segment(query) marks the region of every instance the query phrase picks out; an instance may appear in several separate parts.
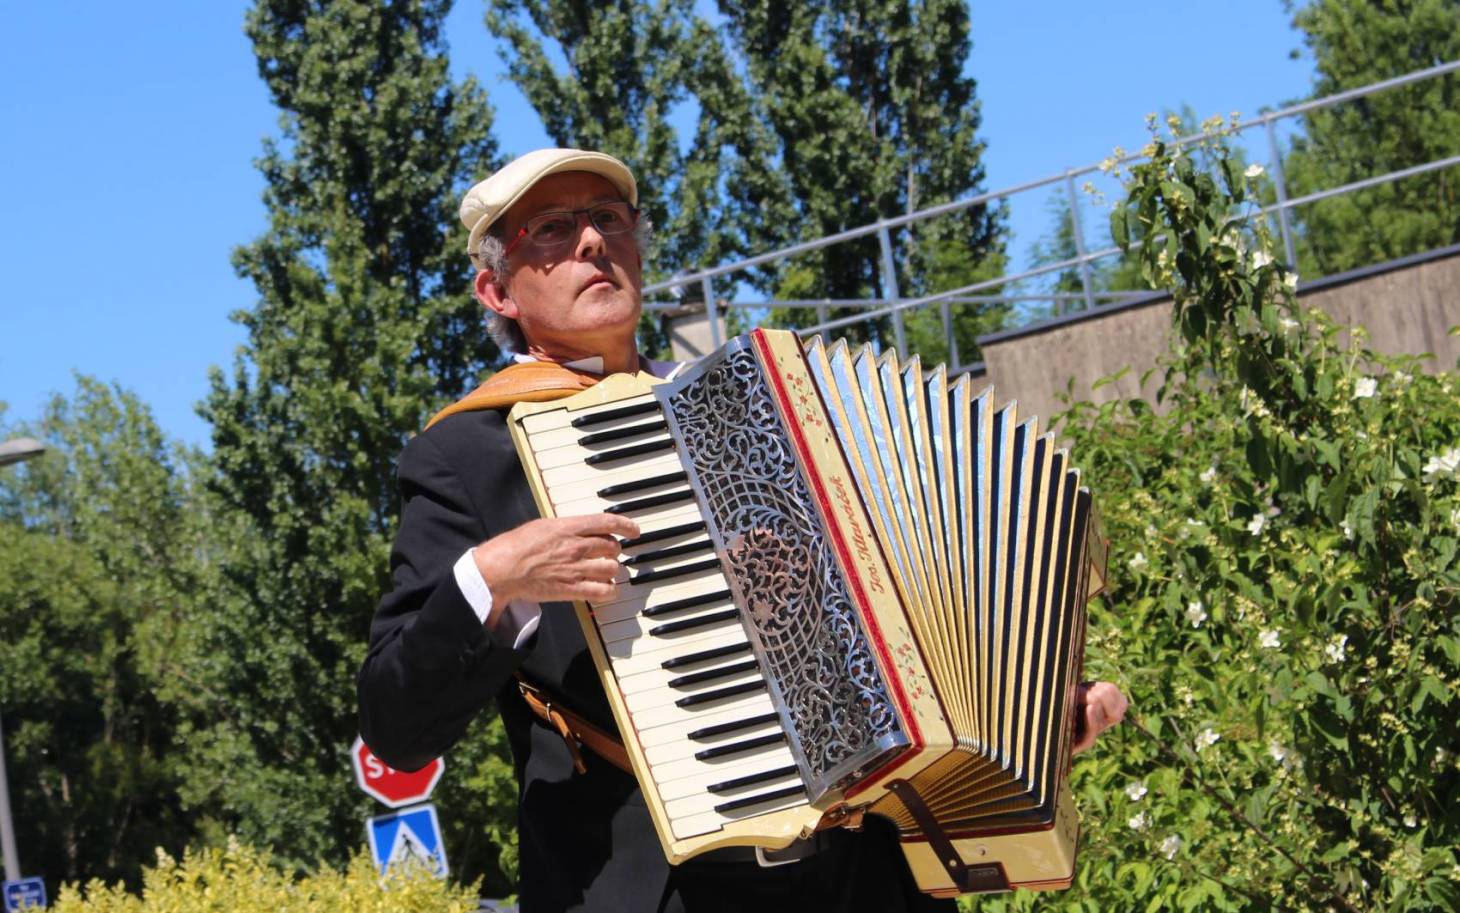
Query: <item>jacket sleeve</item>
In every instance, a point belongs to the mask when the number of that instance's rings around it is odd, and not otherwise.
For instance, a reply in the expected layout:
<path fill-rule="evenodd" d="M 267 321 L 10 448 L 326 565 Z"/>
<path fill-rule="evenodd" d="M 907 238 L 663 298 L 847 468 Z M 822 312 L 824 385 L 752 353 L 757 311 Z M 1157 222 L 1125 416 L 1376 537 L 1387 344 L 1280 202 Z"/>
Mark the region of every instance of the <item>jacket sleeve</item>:
<path fill-rule="evenodd" d="M 482 626 L 455 579 L 451 567 L 464 552 L 493 534 L 447 454 L 424 434 L 409 442 L 397 464 L 402 503 L 400 526 L 390 556 L 393 587 L 379 605 L 371 626 L 369 649 L 357 680 L 361 736 L 374 754 L 396 769 L 415 770 L 444 753 L 462 734 L 481 709 L 504 685 L 526 654 L 494 639 Z M 507 476 L 516 464 L 504 465 L 506 454 L 472 469 Z"/>

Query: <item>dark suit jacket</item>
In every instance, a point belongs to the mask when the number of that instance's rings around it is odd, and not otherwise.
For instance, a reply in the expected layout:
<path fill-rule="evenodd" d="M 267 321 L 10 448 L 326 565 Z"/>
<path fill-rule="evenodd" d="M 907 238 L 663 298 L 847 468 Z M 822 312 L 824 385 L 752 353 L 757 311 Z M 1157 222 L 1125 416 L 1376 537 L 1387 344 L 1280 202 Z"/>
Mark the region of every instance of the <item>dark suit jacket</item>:
<path fill-rule="evenodd" d="M 482 411 L 451 415 L 412 440 L 400 457 L 401 522 L 391 555 L 393 589 L 381 602 L 371 627 L 369 652 L 359 675 L 360 732 L 372 751 L 392 766 L 410 771 L 447 752 L 491 698 L 496 697 L 512 751 L 519 785 L 520 897 L 523 912 L 569 910 L 621 911 L 738 908 L 736 889 L 782 897 L 795 880 L 803 892 L 828 901 L 819 878 L 860 901 L 886 896 L 871 910 L 922 906 L 888 835 L 837 838 L 842 850 L 821 854 L 815 867 L 803 862 L 768 870 L 737 863 L 692 863 L 670 870 L 634 779 L 586 752 L 587 774 L 575 776 L 570 755 L 557 733 L 536 721 L 510 681 L 515 669 L 609 732 L 617 731 L 571 605 L 546 604 L 535 636 L 523 652 L 490 637 L 461 593 L 451 569 L 467 548 L 539 516 L 501 413 Z M 860 891 L 855 886 L 870 878 L 877 883 Z"/>

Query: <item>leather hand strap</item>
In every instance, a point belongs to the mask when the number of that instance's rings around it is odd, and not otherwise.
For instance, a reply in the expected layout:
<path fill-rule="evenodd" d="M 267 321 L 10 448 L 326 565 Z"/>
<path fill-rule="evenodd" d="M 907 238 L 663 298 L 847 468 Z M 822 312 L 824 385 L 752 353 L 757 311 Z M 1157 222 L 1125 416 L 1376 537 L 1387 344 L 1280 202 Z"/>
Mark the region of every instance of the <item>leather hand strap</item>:
<path fill-rule="evenodd" d="M 563 739 L 574 761 L 575 770 L 580 774 L 587 772 L 579 747 L 585 747 L 600 757 L 627 773 L 633 774 L 627 751 L 619 740 L 554 700 L 541 689 L 518 676 L 517 683 L 522 696 L 533 713 L 553 727 Z"/>

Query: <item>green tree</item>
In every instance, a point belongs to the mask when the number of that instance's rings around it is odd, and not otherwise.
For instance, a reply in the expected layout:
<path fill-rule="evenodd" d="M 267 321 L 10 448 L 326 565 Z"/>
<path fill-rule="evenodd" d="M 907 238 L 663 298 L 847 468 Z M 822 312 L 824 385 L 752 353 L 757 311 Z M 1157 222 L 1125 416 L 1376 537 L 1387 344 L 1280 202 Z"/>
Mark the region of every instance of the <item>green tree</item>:
<path fill-rule="evenodd" d="M 807 240 L 976 193 L 984 178 L 975 81 L 964 73 L 971 46 L 967 5 L 953 0 L 927 0 L 906 5 L 856 1 L 794 4 L 725 0 L 719 4 L 729 39 L 776 140 L 781 177 L 787 182 L 796 216 L 786 227 L 785 241 Z M 979 277 L 983 262 L 1000 251 L 998 213 L 981 205 L 921 226 L 915 231 L 893 233 L 900 255 L 896 264 L 898 291 L 906 296 L 936 291 L 926 280 L 940 266 L 943 280 L 965 285 Z M 878 239 L 870 237 L 805 254 L 781 271 L 772 291 L 780 298 L 861 298 L 885 293 Z M 805 324 L 807 311 L 776 315 L 786 325 Z M 726 187 L 732 198 L 743 191 L 733 183 Z M 956 263 L 958 280 L 946 275 Z"/>
<path fill-rule="evenodd" d="M 970 47 L 966 5 L 936 0 L 904 6 L 867 3 L 786 4 L 723 2 L 713 22 L 686 0 L 652 3 L 636 0 L 600 5 L 494 0 L 487 24 L 511 44 L 510 69 L 558 143 L 594 146 L 621 156 L 634 167 L 662 242 L 652 278 L 832 233 L 973 193 L 983 180 L 975 83 L 963 73 Z M 998 254 L 999 219 L 988 208 L 978 207 L 911 232 L 899 232 L 899 290 L 907 295 L 933 290 L 929 277 L 961 286 L 991 273 L 987 261 Z M 880 290 L 878 242 L 872 238 L 836 246 L 718 284 L 723 295 L 740 280 L 780 298 L 865 298 Z M 810 310 L 776 314 L 779 323 L 806 325 Z M 679 136 L 675 125 L 680 116 L 695 123 L 693 137 Z M 554 66 L 549 46 L 566 62 L 566 71 Z"/>
<path fill-rule="evenodd" d="M 212 529 L 220 553 L 209 601 L 182 661 L 200 680 L 176 698 L 185 705 L 193 764 L 184 797 L 217 837 L 226 829 L 300 864 L 335 859 L 359 843 L 366 800 L 352 788 L 347 748 L 356 734 L 354 684 L 375 602 L 388 587 L 387 554 L 398 512 L 393 464 L 405 441 L 441 404 L 462 394 L 496 356 L 468 290 L 471 274 L 454 208 L 465 187 L 492 168 L 491 112 L 477 84 L 452 82 L 441 32 L 446 0 L 258 0 L 245 22 L 262 77 L 281 113 L 281 141 L 268 141 L 258 165 L 267 182 L 268 230 L 234 254 L 235 267 L 259 292 L 254 308 L 234 315 L 248 333 L 230 378 L 215 370 L 202 413 L 212 425 Z M 448 838 L 487 827 L 489 797 L 478 796 L 447 819 Z M 467 877 L 495 867 L 494 852 L 463 860 Z"/>
<path fill-rule="evenodd" d="M 167 443 L 147 408 L 132 394 L 82 377 L 72 398 L 54 397 L 33 429 L 0 427 L 0 438 L 24 431 L 44 441 L 49 453 L 23 466 L 0 469 L 0 701 L 19 848 L 26 871 L 43 873 L 48 879 L 119 878 L 135 882 L 158 846 L 179 850 L 195 833 L 177 795 L 187 758 L 173 745 L 177 719 L 158 692 L 180 632 L 176 622 L 195 590 L 202 550 L 182 455 Z"/>
<path fill-rule="evenodd" d="M 1460 79 L 1452 74 L 1308 113 L 1284 164 L 1290 196 L 1294 197 L 1460 154 Z M 1460 242 L 1460 167 L 1452 167 L 1306 205 L 1297 211 L 1299 269 L 1303 275 L 1325 275 Z M 1317 0 L 1295 7 L 1292 20 L 1314 57 L 1317 76 L 1314 95 L 1324 96 L 1460 58 L 1460 3 L 1455 0 L 1400 0 L 1378 4 L 1352 0 Z"/>
<path fill-rule="evenodd" d="M 1385 357 L 1366 349 L 1361 328 L 1345 334 L 1319 311 L 1303 309 L 1295 299 L 1296 276 L 1275 261 L 1272 226 L 1258 214 L 1262 189 L 1215 134 L 1203 155 L 1180 154 L 1157 136 L 1146 161 L 1130 169 L 1127 198 L 1112 215 L 1113 234 L 1153 286 L 1171 289 L 1176 342 L 1159 376 L 1160 414 L 1142 400 L 1075 405 L 1060 430 L 1096 493 L 1112 548 L 1106 595 L 1091 610 L 1086 675 L 1118 681 L 1132 698 L 1132 716 L 1076 765 L 1073 781 L 1085 819 L 1076 889 L 1042 902 L 1041 909 L 1448 911 L 1460 905 L 1455 849 L 1460 843 L 1460 738 L 1452 724 L 1460 696 L 1460 403 L 1455 373 L 1425 374 L 1417 357 Z M 978 901 L 978 909 L 1031 909 L 1038 901 L 1027 895 Z"/>

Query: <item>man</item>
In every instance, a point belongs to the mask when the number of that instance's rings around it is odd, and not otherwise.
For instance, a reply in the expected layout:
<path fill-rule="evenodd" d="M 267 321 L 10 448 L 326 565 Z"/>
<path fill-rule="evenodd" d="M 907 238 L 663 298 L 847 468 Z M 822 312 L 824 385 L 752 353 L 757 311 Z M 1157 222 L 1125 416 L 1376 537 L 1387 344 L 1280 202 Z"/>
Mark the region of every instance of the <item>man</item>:
<path fill-rule="evenodd" d="M 641 359 L 635 344 L 642 280 L 636 182 L 626 165 L 601 153 L 551 148 L 524 155 L 470 190 L 461 205 L 472 258 L 479 270 L 474 287 L 494 335 L 515 350 L 518 365 L 504 370 L 471 396 L 442 413 L 400 456 L 401 524 L 391 559 L 394 588 L 379 605 L 360 679 L 361 733 L 374 752 L 392 766 L 412 770 L 447 751 L 491 699 L 496 698 L 513 753 L 519 786 L 520 894 L 523 913 L 564 910 L 713 910 L 796 903 L 811 909 L 878 910 L 953 909 L 916 891 L 889 830 L 870 817 L 865 831 L 829 830 L 783 865 L 762 868 L 749 850 L 718 850 L 673 869 L 667 864 L 634 778 L 591 753 L 576 773 L 574 753 L 557 732 L 536 718 L 510 678 L 517 672 L 609 734 L 617 731 L 569 600 L 601 600 L 613 592 L 621 539 L 638 535 L 635 522 L 613 514 L 540 520 L 506 429 L 505 407 L 516 398 L 545 398 L 590 385 L 600 375 L 644 369 L 665 377 L 674 367 Z M 1125 700 L 1113 686 L 1100 683 L 1085 691 L 1083 748 L 1124 713 Z"/>

